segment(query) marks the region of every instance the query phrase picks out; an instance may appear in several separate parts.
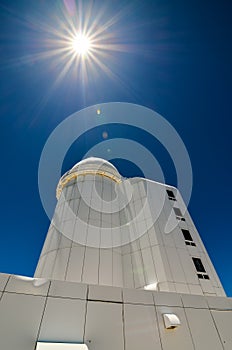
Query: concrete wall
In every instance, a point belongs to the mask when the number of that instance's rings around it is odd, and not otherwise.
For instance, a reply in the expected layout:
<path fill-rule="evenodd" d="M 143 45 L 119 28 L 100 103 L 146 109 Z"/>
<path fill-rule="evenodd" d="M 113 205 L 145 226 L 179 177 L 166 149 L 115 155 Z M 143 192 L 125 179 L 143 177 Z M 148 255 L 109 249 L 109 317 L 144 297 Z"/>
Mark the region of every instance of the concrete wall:
<path fill-rule="evenodd" d="M 232 334 L 231 330 L 232 318 L 232 298 L 198 296 L 164 292 L 153 292 L 131 289 L 101 286 L 59 281 L 31 280 L 24 280 L 18 277 L 0 274 L 0 350 L 35 350 L 37 340 L 60 342 L 85 342 L 90 350 L 151 350 L 215 350 L 232 350 Z M 179 317 L 181 324 L 176 330 L 165 330 L 162 313 L 174 313 Z"/>

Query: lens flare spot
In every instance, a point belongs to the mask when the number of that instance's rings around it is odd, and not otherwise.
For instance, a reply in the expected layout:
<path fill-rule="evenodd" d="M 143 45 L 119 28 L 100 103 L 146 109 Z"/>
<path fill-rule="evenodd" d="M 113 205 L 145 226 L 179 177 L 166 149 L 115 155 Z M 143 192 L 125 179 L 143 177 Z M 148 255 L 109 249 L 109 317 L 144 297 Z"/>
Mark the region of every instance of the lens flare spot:
<path fill-rule="evenodd" d="M 108 134 L 105 130 L 102 134 L 102 136 L 105 140 L 106 139 L 108 138 Z"/>

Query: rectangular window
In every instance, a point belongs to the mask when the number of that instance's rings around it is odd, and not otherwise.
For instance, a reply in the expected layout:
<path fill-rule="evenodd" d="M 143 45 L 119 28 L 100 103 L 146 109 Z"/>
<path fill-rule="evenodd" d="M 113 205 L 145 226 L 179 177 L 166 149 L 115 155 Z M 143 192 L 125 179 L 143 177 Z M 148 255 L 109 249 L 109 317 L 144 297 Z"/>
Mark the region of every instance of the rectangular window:
<path fill-rule="evenodd" d="M 206 274 L 197 274 L 198 278 L 201 279 L 205 279 L 209 280 L 210 279 L 208 275 Z"/>
<path fill-rule="evenodd" d="M 185 217 L 184 219 L 183 216 L 179 208 L 173 207 L 173 209 L 177 218 L 178 219 L 184 221 L 185 221 Z"/>
<path fill-rule="evenodd" d="M 176 216 L 178 216 L 182 217 L 182 214 L 179 208 L 173 207 L 174 213 L 175 211 Z"/>
<path fill-rule="evenodd" d="M 198 271 L 196 272 L 206 273 L 205 269 L 200 258 L 192 258 L 193 261 L 196 269 Z"/>
<path fill-rule="evenodd" d="M 174 193 L 172 190 L 168 190 L 168 188 L 166 191 L 168 195 L 168 198 L 172 200 L 176 200 Z"/>
<path fill-rule="evenodd" d="M 192 237 L 189 231 L 190 230 L 182 229 L 181 230 L 182 232 L 185 239 L 185 240 L 189 241 L 193 241 Z"/>

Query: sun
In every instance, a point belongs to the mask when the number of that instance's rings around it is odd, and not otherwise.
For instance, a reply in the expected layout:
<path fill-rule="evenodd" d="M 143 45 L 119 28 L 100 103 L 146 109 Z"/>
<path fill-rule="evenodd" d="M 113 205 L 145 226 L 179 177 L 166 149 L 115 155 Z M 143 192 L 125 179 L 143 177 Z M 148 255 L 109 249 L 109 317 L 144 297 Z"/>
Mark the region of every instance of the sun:
<path fill-rule="evenodd" d="M 73 39 L 71 44 L 73 52 L 79 55 L 86 56 L 90 52 L 91 48 L 91 41 L 89 37 L 88 36 L 81 33 L 78 33 Z"/>
<path fill-rule="evenodd" d="M 41 52 L 35 54 L 35 59 L 50 59 L 52 62 L 52 66 L 57 72 L 56 78 L 52 86 L 54 90 L 67 76 L 81 83 L 83 87 L 98 78 L 101 73 L 105 74 L 110 78 L 121 84 L 121 80 L 111 67 L 115 67 L 116 52 L 130 52 L 130 47 L 120 40 L 123 36 L 123 28 L 119 23 L 129 12 L 129 8 L 125 11 L 120 11 L 112 17 L 106 17 L 105 7 L 96 8 L 93 6 L 94 0 L 87 1 L 79 0 L 71 1 L 65 0 L 58 15 L 54 17 L 55 19 L 49 25 L 45 22 L 41 22 L 41 26 L 44 30 L 46 36 L 43 45 Z"/>

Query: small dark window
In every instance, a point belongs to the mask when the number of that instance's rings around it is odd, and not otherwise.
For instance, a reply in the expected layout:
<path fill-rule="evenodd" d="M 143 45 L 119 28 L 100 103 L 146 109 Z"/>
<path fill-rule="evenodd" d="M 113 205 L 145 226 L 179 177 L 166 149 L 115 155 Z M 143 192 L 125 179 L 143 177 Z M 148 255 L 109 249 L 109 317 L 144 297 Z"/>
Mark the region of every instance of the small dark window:
<path fill-rule="evenodd" d="M 191 243 L 187 241 L 184 243 L 187 245 L 191 245 Z"/>
<path fill-rule="evenodd" d="M 193 241 L 192 237 L 189 231 L 185 229 L 181 229 L 182 232 L 184 236 L 185 240 L 189 241 Z"/>
<path fill-rule="evenodd" d="M 195 246 L 197 245 L 193 242 L 191 242 L 191 246 Z"/>
<path fill-rule="evenodd" d="M 166 190 L 167 193 L 169 198 L 171 199 L 175 199 L 175 196 L 173 191 L 171 190 Z"/>
<path fill-rule="evenodd" d="M 176 216 L 182 217 L 182 214 L 179 208 L 173 207 L 174 213 L 175 211 Z"/>
<path fill-rule="evenodd" d="M 197 274 L 198 278 L 201 279 L 205 279 L 209 280 L 210 279 L 208 275 L 206 274 Z"/>
<path fill-rule="evenodd" d="M 200 258 L 192 258 L 193 261 L 196 268 L 197 272 L 201 272 L 205 273 L 206 272 L 204 267 L 202 263 Z"/>

